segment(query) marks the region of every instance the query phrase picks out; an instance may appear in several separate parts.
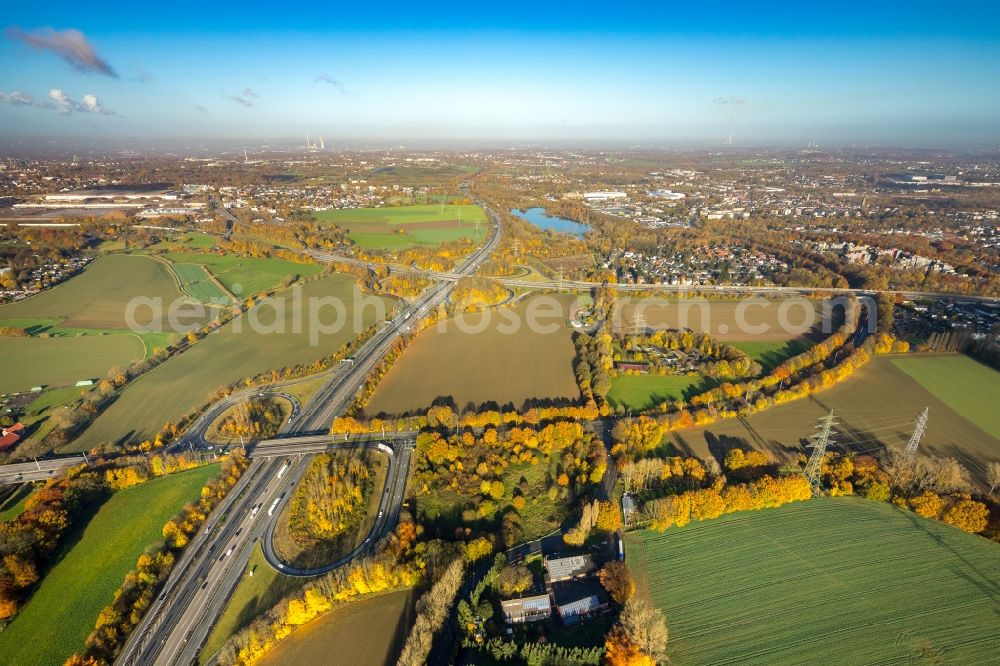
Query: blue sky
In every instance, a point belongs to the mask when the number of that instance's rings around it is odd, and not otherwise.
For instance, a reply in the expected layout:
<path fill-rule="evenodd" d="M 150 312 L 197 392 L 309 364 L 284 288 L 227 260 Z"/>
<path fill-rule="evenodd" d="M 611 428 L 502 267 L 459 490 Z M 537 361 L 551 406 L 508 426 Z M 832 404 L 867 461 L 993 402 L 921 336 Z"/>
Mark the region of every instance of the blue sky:
<path fill-rule="evenodd" d="M 340 138 L 433 139 L 592 139 L 720 142 L 732 131 L 738 143 L 826 141 L 942 145 L 964 143 L 994 146 L 1000 143 L 1000 13 L 999 3 L 915 2 L 775 3 L 717 2 L 705 7 L 608 3 L 557 7 L 542 3 L 358 4 L 348 7 L 293 2 L 247 3 L 226 7 L 213 3 L 168 3 L 159 8 L 132 2 L 88 5 L 54 2 L 5 8 L 0 46 L 0 134 L 10 136 L 270 139 L 322 134 L 332 146 Z"/>

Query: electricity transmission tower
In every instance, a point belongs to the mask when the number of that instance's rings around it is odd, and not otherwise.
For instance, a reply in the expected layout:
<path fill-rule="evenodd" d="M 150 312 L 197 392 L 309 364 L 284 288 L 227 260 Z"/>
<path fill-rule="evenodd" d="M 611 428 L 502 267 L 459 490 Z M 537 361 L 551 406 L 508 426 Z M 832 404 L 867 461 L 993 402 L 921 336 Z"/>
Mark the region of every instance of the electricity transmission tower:
<path fill-rule="evenodd" d="M 907 445 L 905 451 L 906 457 L 911 460 L 915 457 L 920 441 L 922 438 L 927 423 L 929 408 L 925 408 L 918 417 L 915 424 L 915 428 Z"/>
<path fill-rule="evenodd" d="M 805 468 L 803 474 L 810 484 L 815 495 L 819 493 L 823 458 L 833 439 L 834 413 L 832 409 L 829 414 L 820 418 L 816 433 L 811 436 L 811 442 L 808 446 L 813 449 Z"/>

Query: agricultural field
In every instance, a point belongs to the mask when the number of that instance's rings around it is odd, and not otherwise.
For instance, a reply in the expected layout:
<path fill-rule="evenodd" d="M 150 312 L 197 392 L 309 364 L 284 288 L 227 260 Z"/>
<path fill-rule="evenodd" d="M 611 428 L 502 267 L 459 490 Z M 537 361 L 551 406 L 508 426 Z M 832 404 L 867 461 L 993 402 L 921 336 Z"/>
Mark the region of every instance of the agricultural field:
<path fill-rule="evenodd" d="M 18 302 L 0 306 L 0 325 L 26 329 L 31 338 L 6 338 L 0 349 L 0 362 L 6 370 L 0 381 L 0 392 L 23 390 L 39 385 L 67 385 L 82 379 L 102 379 L 113 366 L 126 366 L 133 361 L 152 356 L 156 349 L 167 346 L 177 334 L 160 332 L 134 333 L 129 329 L 128 304 L 134 299 L 159 299 L 162 307 L 142 306 L 134 310 L 135 323 L 143 326 L 150 323 L 154 315 L 164 317 L 172 303 L 185 302 L 189 298 L 178 289 L 177 283 L 168 266 L 149 257 L 122 255 L 107 255 L 94 260 L 80 274 L 53 288 Z M 181 316 L 181 323 L 202 323 L 207 320 L 204 312 Z"/>
<path fill-rule="evenodd" d="M 220 237 L 209 234 L 198 232 L 182 232 L 162 239 L 159 243 L 150 246 L 147 250 L 156 250 L 160 249 L 173 250 L 197 249 L 198 250 L 213 249 L 216 245 Z"/>
<path fill-rule="evenodd" d="M 181 284 L 182 290 L 193 298 L 205 304 L 229 305 L 233 300 L 216 282 L 204 266 L 197 264 L 177 263 L 171 265 Z"/>
<path fill-rule="evenodd" d="M 994 662 L 1000 635 L 996 590 L 1000 587 L 1000 545 L 892 506 L 851 497 L 816 499 L 755 512 L 736 513 L 660 533 L 644 531 L 626 537 L 626 557 L 638 581 L 638 593 L 665 611 L 670 631 L 670 659 L 672 664 L 915 663 L 985 664 Z"/>
<path fill-rule="evenodd" d="M 379 248 L 392 249 L 416 245 L 435 245 L 465 237 L 476 242 L 485 235 L 488 227 L 485 212 L 476 205 L 412 205 L 408 206 L 316 211 L 315 216 L 322 221 L 332 222 L 348 230 L 350 239 L 359 246 L 372 249 Z"/>
<path fill-rule="evenodd" d="M 229 254 L 223 255 L 211 253 L 182 253 L 172 252 L 159 255 L 176 264 L 196 264 L 204 267 L 209 273 L 217 278 L 226 290 L 238 297 L 244 297 L 278 287 L 284 279 L 292 275 L 307 277 L 317 275 L 323 270 L 319 264 L 298 263 L 282 259 L 243 257 Z"/>
<path fill-rule="evenodd" d="M 893 365 L 904 372 L 959 414 L 989 433 L 1000 433 L 1000 372 L 968 356 L 944 355 L 918 358 L 893 358 Z"/>
<path fill-rule="evenodd" d="M 338 666 L 390 666 L 395 663 L 414 617 L 412 592 L 405 590 L 382 594 L 345 604 L 316 620 L 298 629 L 288 638 L 279 644 L 260 661 L 263 666 L 295 666 L 301 664 L 331 663 L 332 654 Z"/>
<path fill-rule="evenodd" d="M 571 329 L 567 324 L 573 296 L 534 296 L 522 300 L 515 306 L 463 316 L 461 328 L 453 318 L 420 333 L 383 379 L 365 409 L 368 414 L 397 414 L 425 409 L 438 397 L 450 398 L 462 409 L 470 402 L 477 404 L 493 401 L 501 405 L 512 403 L 519 409 L 527 399 L 577 399 L 580 393 L 573 372 L 574 348 Z M 541 309 L 535 299 L 544 299 L 554 306 Z M 530 327 L 526 324 L 529 313 L 541 326 Z M 521 325 L 510 324 L 515 318 Z"/>
<path fill-rule="evenodd" d="M 182 252 L 196 250 L 211 250 L 215 248 L 221 236 L 206 233 L 179 229 L 172 232 L 157 229 L 156 233 L 160 240 L 156 243 L 142 248 L 126 247 L 125 243 L 119 240 L 106 240 L 100 242 L 99 248 L 102 253 L 120 253 L 140 255 L 152 252 L 168 251 Z"/>
<path fill-rule="evenodd" d="M 168 266 L 149 257 L 126 255 L 107 255 L 94 260 L 78 275 L 50 289 L 18 302 L 0 306 L 0 325 L 26 326 L 31 334 L 45 333 L 58 334 L 61 329 L 88 329 L 97 331 L 116 330 L 127 330 L 126 309 L 130 301 L 137 298 L 160 299 L 164 306 L 160 314 L 165 314 L 167 307 L 176 300 L 184 298 Z M 148 324 L 151 311 L 147 308 L 136 313 L 138 324 Z M 31 321 L 37 322 L 33 328 L 24 325 Z M 19 322 L 8 324 L 8 320 Z"/>
<path fill-rule="evenodd" d="M 311 362 L 333 354 L 379 317 L 378 309 L 391 313 L 392 301 L 361 294 L 351 276 L 333 275 L 285 291 L 207 336 L 189 349 L 141 376 L 127 387 L 122 393 L 68 449 L 75 451 L 87 450 L 102 445 L 113 445 L 126 440 L 142 440 L 153 436 L 166 422 L 175 422 L 208 402 L 216 391 L 234 382 L 267 371 Z M 345 304 L 347 319 L 340 322 L 333 308 L 327 307 L 315 313 L 321 322 L 336 332 L 319 335 L 317 345 L 310 344 L 310 332 L 318 329 L 310 325 L 310 302 L 313 297 L 331 297 L 339 299 Z M 354 309 L 358 302 L 382 304 L 380 309 L 370 305 L 355 314 Z M 302 324 L 298 330 L 294 325 L 296 320 Z M 282 308 L 285 316 L 278 317 Z"/>
<path fill-rule="evenodd" d="M 912 433 L 916 417 L 925 407 L 929 407 L 929 420 L 919 451 L 931 455 L 955 457 L 971 471 L 975 482 L 984 483 L 986 463 L 1000 460 L 1000 431 L 984 429 L 958 412 L 896 366 L 897 358 L 877 357 L 840 383 L 810 397 L 769 408 L 744 420 L 729 419 L 705 426 L 669 432 L 663 439 L 676 451 L 701 457 L 712 455 L 721 460 L 731 448 L 751 448 L 769 450 L 781 460 L 792 460 L 801 453 L 819 418 L 834 409 L 839 425 L 835 449 L 874 452 L 886 447 L 904 447 Z M 918 368 L 928 362 L 940 367 L 942 357 L 957 366 L 956 373 L 965 365 L 966 358 L 953 354 L 946 356 L 909 356 L 904 359 Z M 1000 373 L 991 370 L 990 380 L 980 388 L 988 395 L 1000 395 Z M 995 409 L 996 400 L 983 402 L 976 418 L 986 420 Z"/>
<path fill-rule="evenodd" d="M 73 653 L 82 649 L 101 609 L 113 600 L 114 593 L 147 547 L 161 540 L 163 524 L 179 512 L 187 502 L 196 500 L 204 483 L 219 472 L 219 465 L 211 465 L 148 481 L 117 493 L 100 506 L 95 515 L 66 539 L 72 546 L 45 576 L 37 589 L 21 611 L 0 635 L 0 651 L 6 664 L 61 664 Z"/>
<path fill-rule="evenodd" d="M 623 330 L 631 330 L 634 326 L 657 328 L 689 329 L 700 332 L 706 332 L 722 342 L 755 342 L 761 354 L 781 348 L 760 347 L 760 343 L 782 343 L 804 337 L 819 339 L 826 337 L 818 327 L 827 306 L 820 301 L 801 298 L 781 300 L 762 300 L 743 306 L 744 301 L 734 300 L 644 298 L 646 299 L 622 299 L 617 306 L 614 315 Z"/>
<path fill-rule="evenodd" d="M 115 335 L 42 338 L 33 337 L 4 338 L 0 346 L 0 366 L 4 369 L 0 376 L 0 393 L 25 391 L 37 386 L 71 386 L 80 380 L 97 380 L 103 378 L 112 367 L 125 366 L 144 357 L 145 349 L 143 342 L 138 335 L 130 334 Z"/>
<path fill-rule="evenodd" d="M 673 376 L 637 375 L 622 375 L 613 378 L 607 397 L 608 402 L 615 407 L 621 406 L 630 411 L 637 412 L 651 408 L 663 402 L 677 400 L 688 397 L 693 393 L 699 393 L 706 381 L 704 377 L 680 375 Z"/>

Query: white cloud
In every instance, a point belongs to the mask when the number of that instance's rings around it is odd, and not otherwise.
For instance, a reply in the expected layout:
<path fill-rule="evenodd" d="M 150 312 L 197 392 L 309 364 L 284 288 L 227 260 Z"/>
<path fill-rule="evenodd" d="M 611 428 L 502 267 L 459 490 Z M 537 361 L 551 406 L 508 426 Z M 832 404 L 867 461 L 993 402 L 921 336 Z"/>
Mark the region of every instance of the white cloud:
<path fill-rule="evenodd" d="M 49 97 L 55 105 L 60 114 L 70 114 L 73 109 L 69 99 L 61 89 L 54 88 L 49 91 Z"/>
<path fill-rule="evenodd" d="M 58 88 L 51 88 L 47 100 L 35 100 L 29 95 L 22 93 L 13 93 L 24 95 L 28 102 L 9 102 L 23 105 L 29 103 L 39 108 L 52 109 L 63 115 L 69 115 L 73 113 L 85 113 L 107 115 L 116 115 L 113 111 L 104 107 L 94 93 L 84 95 L 81 101 L 77 101 Z"/>
<path fill-rule="evenodd" d="M 16 106 L 26 106 L 35 105 L 36 103 L 32 95 L 19 91 L 14 91 L 10 93 L 6 93 L 0 92 L 0 102 L 2 102 Z"/>

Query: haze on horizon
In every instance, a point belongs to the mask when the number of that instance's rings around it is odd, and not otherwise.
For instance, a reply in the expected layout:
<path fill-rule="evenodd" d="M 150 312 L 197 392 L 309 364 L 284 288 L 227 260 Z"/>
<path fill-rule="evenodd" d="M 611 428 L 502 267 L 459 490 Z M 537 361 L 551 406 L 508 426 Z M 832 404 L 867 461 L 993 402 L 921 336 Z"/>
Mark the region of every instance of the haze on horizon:
<path fill-rule="evenodd" d="M 327 143 L 368 138 L 411 140 L 724 142 L 731 133 L 737 145 L 809 142 L 997 146 L 1000 136 L 1000 8 L 994 3 L 850 2 L 827 8 L 775 2 L 764 8 L 726 1 L 707 8 L 627 5 L 579 5 L 570 10 L 533 4 L 484 10 L 469 2 L 433 7 L 417 4 L 337 7 L 290 2 L 222 7 L 182 2 L 159 12 L 130 3 L 17 5 L 6 9 L 0 45 L 0 139 L 208 139 L 325 136 Z"/>

